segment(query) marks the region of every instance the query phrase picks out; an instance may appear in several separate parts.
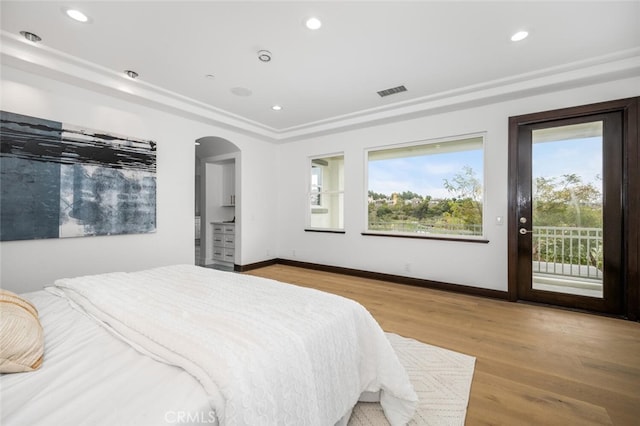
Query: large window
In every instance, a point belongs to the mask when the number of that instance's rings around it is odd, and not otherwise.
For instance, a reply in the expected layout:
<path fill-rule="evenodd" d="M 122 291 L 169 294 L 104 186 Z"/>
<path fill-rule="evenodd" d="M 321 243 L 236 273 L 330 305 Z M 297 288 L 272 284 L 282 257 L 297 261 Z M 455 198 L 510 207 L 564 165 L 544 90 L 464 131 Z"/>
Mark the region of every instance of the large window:
<path fill-rule="evenodd" d="M 313 230 L 342 231 L 344 228 L 344 155 L 340 154 L 326 157 L 314 157 L 310 159 L 310 179 L 308 199 L 309 201 L 308 229 Z"/>
<path fill-rule="evenodd" d="M 467 136 L 371 150 L 367 151 L 368 169 L 368 198 L 367 229 L 369 233 L 394 234 L 405 236 L 443 237 L 480 239 L 483 234 L 483 135 Z"/>

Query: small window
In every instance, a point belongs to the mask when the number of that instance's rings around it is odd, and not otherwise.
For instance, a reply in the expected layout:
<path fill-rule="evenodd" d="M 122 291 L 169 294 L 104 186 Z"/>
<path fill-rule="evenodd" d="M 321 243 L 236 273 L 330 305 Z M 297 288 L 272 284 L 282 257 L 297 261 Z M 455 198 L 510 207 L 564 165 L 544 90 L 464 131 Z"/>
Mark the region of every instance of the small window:
<path fill-rule="evenodd" d="M 476 238 L 483 236 L 483 135 L 477 135 L 433 141 L 426 141 L 416 144 L 369 150 L 367 154 L 368 166 L 367 184 L 368 188 L 367 231 L 373 233 L 406 235 L 427 237 Z"/>
<path fill-rule="evenodd" d="M 344 227 L 344 155 L 335 155 L 326 157 L 315 157 L 310 159 L 310 181 L 308 198 L 309 202 L 308 228 L 312 230 L 343 231 Z"/>

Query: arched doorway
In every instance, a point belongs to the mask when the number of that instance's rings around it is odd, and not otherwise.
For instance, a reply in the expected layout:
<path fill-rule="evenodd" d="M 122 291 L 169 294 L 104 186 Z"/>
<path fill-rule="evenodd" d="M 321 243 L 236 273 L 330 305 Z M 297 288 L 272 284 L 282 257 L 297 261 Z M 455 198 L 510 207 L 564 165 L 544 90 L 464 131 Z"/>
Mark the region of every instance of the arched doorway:
<path fill-rule="evenodd" d="M 223 138 L 212 136 L 196 139 L 195 161 L 195 264 L 219 269 L 232 270 L 240 261 L 240 235 L 241 231 L 240 216 L 241 201 L 240 192 L 240 149 L 233 143 Z"/>

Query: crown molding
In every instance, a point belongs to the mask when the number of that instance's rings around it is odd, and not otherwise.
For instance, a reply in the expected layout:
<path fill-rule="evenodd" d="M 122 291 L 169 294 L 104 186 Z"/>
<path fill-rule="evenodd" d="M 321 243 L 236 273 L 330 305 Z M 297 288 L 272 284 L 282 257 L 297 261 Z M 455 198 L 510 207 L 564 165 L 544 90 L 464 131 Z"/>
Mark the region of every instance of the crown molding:
<path fill-rule="evenodd" d="M 272 128 L 229 112 L 151 84 L 142 80 L 132 80 L 123 73 L 112 70 L 41 44 L 35 44 L 27 41 L 21 37 L 2 30 L 0 34 L 0 52 L 2 63 L 23 70 L 73 84 L 73 85 L 131 101 L 201 121 L 225 127 L 271 140 L 278 140 L 278 134 Z"/>
<path fill-rule="evenodd" d="M 441 92 L 418 98 L 282 129 L 274 128 L 140 80 L 131 80 L 123 74 L 43 45 L 31 43 L 18 36 L 2 30 L 0 34 L 0 53 L 3 64 L 72 84 L 78 86 L 210 124 L 219 126 L 275 143 L 284 143 L 354 129 L 497 102 L 511 100 L 527 96 L 620 79 L 640 76 L 640 47 L 572 63 Z"/>
<path fill-rule="evenodd" d="M 640 48 L 636 48 L 569 64 L 459 88 L 405 101 L 334 117 L 285 129 L 279 131 L 280 141 L 294 140 L 341 131 L 401 120 L 498 102 L 512 100 L 528 96 L 615 80 L 640 76 Z"/>

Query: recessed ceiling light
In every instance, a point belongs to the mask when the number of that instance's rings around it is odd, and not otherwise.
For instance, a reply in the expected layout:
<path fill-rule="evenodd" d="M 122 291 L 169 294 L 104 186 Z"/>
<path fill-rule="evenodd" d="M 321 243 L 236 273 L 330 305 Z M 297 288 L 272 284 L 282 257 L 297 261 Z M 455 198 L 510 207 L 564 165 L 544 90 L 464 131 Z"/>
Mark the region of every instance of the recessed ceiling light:
<path fill-rule="evenodd" d="M 20 31 L 20 33 L 23 37 L 29 41 L 36 43 L 37 42 L 39 42 L 43 39 L 37 35 L 33 33 L 26 31 Z"/>
<path fill-rule="evenodd" d="M 282 106 L 278 105 L 274 105 L 270 108 L 275 111 L 280 111 L 282 110 Z"/>
<path fill-rule="evenodd" d="M 511 40 L 515 42 L 523 40 L 528 37 L 528 34 L 530 34 L 526 31 L 519 31 L 512 35 Z"/>
<path fill-rule="evenodd" d="M 201 143 L 197 141 L 195 141 L 195 145 L 197 146 L 201 145 Z"/>
<path fill-rule="evenodd" d="M 130 70 L 125 70 L 124 72 L 128 77 L 132 79 L 136 79 L 139 75 L 137 72 Z"/>
<path fill-rule="evenodd" d="M 65 12 L 69 17 L 76 21 L 84 23 L 88 22 L 89 20 L 88 16 L 81 12 L 81 11 L 74 9 L 66 9 Z"/>
<path fill-rule="evenodd" d="M 305 22 L 306 27 L 311 30 L 316 30 L 322 27 L 322 23 L 319 19 L 315 17 L 312 17 L 308 19 Z"/>

